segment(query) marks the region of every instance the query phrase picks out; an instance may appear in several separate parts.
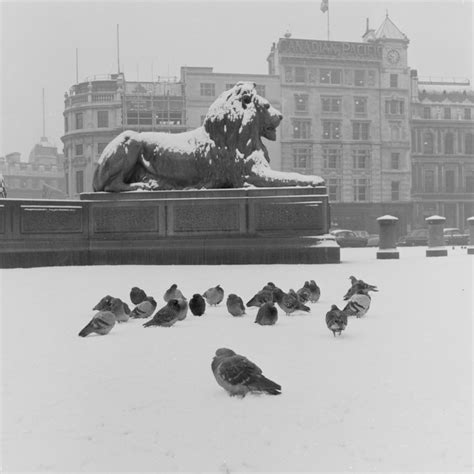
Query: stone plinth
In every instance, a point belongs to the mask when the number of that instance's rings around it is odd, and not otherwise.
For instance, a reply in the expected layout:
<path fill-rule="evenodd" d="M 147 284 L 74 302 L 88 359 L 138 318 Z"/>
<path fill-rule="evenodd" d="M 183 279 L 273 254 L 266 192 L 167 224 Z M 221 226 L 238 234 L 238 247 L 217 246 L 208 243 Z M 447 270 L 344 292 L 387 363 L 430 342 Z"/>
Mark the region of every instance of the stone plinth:
<path fill-rule="evenodd" d="M 385 215 L 377 218 L 379 225 L 379 249 L 376 255 L 376 259 L 399 259 L 399 253 L 396 247 L 396 231 L 398 220 L 398 218 L 390 215 Z"/>
<path fill-rule="evenodd" d="M 467 220 L 469 231 L 469 245 L 467 249 L 467 253 L 471 255 L 474 255 L 474 215 L 473 217 L 469 217 Z"/>
<path fill-rule="evenodd" d="M 328 231 L 330 222 L 328 198 L 325 186 L 314 187 L 267 188 L 111 193 L 97 193 L 83 194 L 80 201 L 41 201 L 3 200 L 0 209 L 0 268 L 58 265 L 133 264 L 210 264 L 331 263 L 340 262 L 340 248 L 331 241 L 324 238 Z"/>
<path fill-rule="evenodd" d="M 426 251 L 426 256 L 429 257 L 447 256 L 448 252 L 445 246 L 443 230 L 445 221 L 446 221 L 445 217 L 435 215 L 429 217 L 425 219 L 428 225 L 428 248 Z"/>

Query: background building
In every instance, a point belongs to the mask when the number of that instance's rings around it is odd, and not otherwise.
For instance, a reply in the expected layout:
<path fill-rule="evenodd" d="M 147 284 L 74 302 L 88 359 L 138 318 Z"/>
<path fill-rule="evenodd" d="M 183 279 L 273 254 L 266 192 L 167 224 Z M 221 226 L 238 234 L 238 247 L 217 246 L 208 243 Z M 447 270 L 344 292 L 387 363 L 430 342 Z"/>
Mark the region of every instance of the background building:
<path fill-rule="evenodd" d="M 472 90 L 462 89 L 459 85 L 442 83 L 436 87 L 436 82 L 420 84 L 416 71 L 412 70 L 412 88 L 413 92 L 411 114 L 411 128 L 412 138 L 411 142 L 414 214 L 414 225 L 418 227 L 426 227 L 425 218 L 435 214 L 446 217 L 446 227 L 457 227 L 464 229 L 467 218 L 474 215 L 474 94 Z"/>
<path fill-rule="evenodd" d="M 63 199 L 66 195 L 66 188 L 65 177 L 63 169 L 63 162 L 64 156 L 58 152 L 57 147 L 50 143 L 47 138 L 43 136 L 30 153 L 28 162 L 22 162 L 20 153 L 16 152 L 8 154 L 4 157 L 0 157 L 0 174 L 3 174 L 8 194 L 8 198 L 16 198 L 35 199 L 55 197 Z"/>
<path fill-rule="evenodd" d="M 330 195 L 332 219 L 339 227 L 377 231 L 376 217 L 389 213 L 399 218 L 401 232 L 409 224 L 411 216 L 410 190 L 411 186 L 409 115 L 410 82 L 407 61 L 408 39 L 387 16 L 377 32 L 368 28 L 361 43 L 293 39 L 288 35 L 274 44 L 268 57 L 269 73 L 280 76 L 283 120 L 281 128 L 282 170 L 321 175 L 326 181 Z"/>

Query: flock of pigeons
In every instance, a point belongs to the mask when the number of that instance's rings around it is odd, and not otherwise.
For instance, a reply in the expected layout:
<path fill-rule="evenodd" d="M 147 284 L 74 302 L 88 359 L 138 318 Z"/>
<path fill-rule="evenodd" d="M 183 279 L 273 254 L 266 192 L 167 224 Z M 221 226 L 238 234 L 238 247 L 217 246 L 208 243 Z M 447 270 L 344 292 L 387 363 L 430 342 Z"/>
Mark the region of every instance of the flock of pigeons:
<path fill-rule="evenodd" d="M 147 328 L 153 326 L 169 327 L 186 318 L 189 309 L 194 316 L 201 316 L 205 313 L 207 305 L 214 306 L 219 305 L 224 299 L 224 291 L 220 285 L 210 288 L 201 295 L 197 293 L 188 301 L 175 283 L 162 295 L 166 304 L 153 314 L 158 306 L 156 300 L 137 287 L 133 287 L 130 292 L 130 300 L 134 306 L 133 311 L 123 300 L 108 295 L 104 296 L 93 308 L 97 312 L 89 323 L 79 332 L 79 336 L 85 337 L 93 333 L 107 335 L 117 323 L 127 322 L 130 318 L 149 320 L 142 325 Z M 290 290 L 286 293 L 270 281 L 244 305 L 242 298 L 235 294 L 229 294 L 226 301 L 227 312 L 234 317 L 246 315 L 246 307 L 258 307 L 255 323 L 262 325 L 274 325 L 278 319 L 277 305 L 287 316 L 296 311 L 310 312 L 310 307 L 305 303 L 317 303 L 322 292 L 314 280 L 306 281 L 298 291 Z M 281 386 L 264 376 L 260 368 L 245 357 L 227 348 L 220 348 L 216 352 L 211 365 L 212 370 L 217 382 L 221 386 L 231 395 L 245 396 L 249 392 L 262 392 L 274 395 L 281 393 Z M 346 329 L 349 316 L 363 317 L 369 309 L 371 302 L 370 291 L 378 291 L 377 287 L 351 276 L 351 286 L 343 298 L 347 303 L 342 310 L 333 304 L 326 315 L 326 325 L 333 333 L 334 337 Z"/>

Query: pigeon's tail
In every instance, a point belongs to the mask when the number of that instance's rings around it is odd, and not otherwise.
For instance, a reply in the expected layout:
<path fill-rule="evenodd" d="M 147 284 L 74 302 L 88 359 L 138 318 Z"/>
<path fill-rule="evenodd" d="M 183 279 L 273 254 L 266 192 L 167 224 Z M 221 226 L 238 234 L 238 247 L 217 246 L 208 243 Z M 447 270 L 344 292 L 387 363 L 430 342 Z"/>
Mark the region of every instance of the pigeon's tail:
<path fill-rule="evenodd" d="M 281 385 L 278 384 L 267 378 L 262 375 L 255 384 L 254 387 L 260 391 L 273 395 L 277 395 L 281 394 Z"/>
<path fill-rule="evenodd" d="M 92 329 L 90 324 L 87 325 L 77 334 L 81 337 L 85 337 L 92 333 Z"/>
<path fill-rule="evenodd" d="M 255 296 L 251 298 L 246 304 L 247 307 L 251 307 L 258 306 L 257 300 L 256 296 Z"/>
<path fill-rule="evenodd" d="M 154 325 L 154 324 L 153 320 L 151 320 L 143 324 L 143 327 L 149 327 Z"/>
<path fill-rule="evenodd" d="M 298 307 L 299 310 L 307 312 L 310 312 L 310 308 L 307 306 L 303 304 L 299 304 Z"/>

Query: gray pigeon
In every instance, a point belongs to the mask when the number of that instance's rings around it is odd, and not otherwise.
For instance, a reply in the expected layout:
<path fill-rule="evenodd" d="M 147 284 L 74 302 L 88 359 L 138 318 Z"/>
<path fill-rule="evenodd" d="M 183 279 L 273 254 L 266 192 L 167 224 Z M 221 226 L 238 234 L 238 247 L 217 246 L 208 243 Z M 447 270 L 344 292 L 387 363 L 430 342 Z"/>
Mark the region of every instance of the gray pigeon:
<path fill-rule="evenodd" d="M 259 309 L 256 316 L 255 323 L 262 325 L 273 325 L 277 322 L 278 316 L 278 312 L 272 300 L 262 305 Z"/>
<path fill-rule="evenodd" d="M 177 300 L 178 301 L 179 311 L 178 316 L 178 320 L 181 321 L 185 319 L 187 315 L 188 307 L 188 303 L 185 297 Z"/>
<path fill-rule="evenodd" d="M 226 303 L 227 308 L 229 313 L 233 316 L 241 316 L 245 314 L 245 307 L 242 300 L 238 295 L 234 294 L 229 294 Z"/>
<path fill-rule="evenodd" d="M 232 396 L 238 395 L 244 397 L 248 392 L 265 393 L 275 395 L 281 394 L 281 386 L 262 375 L 262 371 L 258 366 L 243 356 L 237 354 L 232 350 L 225 348 L 221 348 L 216 350 L 215 356 L 212 361 L 211 366 L 212 371 L 218 384 L 222 387 Z"/>
<path fill-rule="evenodd" d="M 215 287 L 210 288 L 203 293 L 203 296 L 206 300 L 209 305 L 213 306 L 217 305 L 223 301 L 224 297 L 224 290 L 219 286 L 221 285 L 218 285 Z"/>
<path fill-rule="evenodd" d="M 138 287 L 132 287 L 132 288 L 130 292 L 130 299 L 132 303 L 136 306 L 140 304 L 142 302 L 147 298 L 145 291 Z"/>
<path fill-rule="evenodd" d="M 174 284 L 165 292 L 164 297 L 164 301 L 167 302 L 171 299 L 183 299 L 184 297 L 181 291 L 177 288 L 177 284 Z"/>
<path fill-rule="evenodd" d="M 335 305 L 332 305 L 330 311 L 326 315 L 326 321 L 327 327 L 333 332 L 334 338 L 337 332 L 341 336 L 342 331 L 346 329 L 348 320 L 346 314 L 342 311 Z"/>
<path fill-rule="evenodd" d="M 175 324 L 178 320 L 180 308 L 178 300 L 172 299 L 167 302 L 167 304 L 163 307 L 154 315 L 152 319 L 143 324 L 144 327 L 156 326 L 169 327 Z"/>
<path fill-rule="evenodd" d="M 309 312 L 310 308 L 299 301 L 297 297 L 295 292 L 291 290 L 289 293 L 284 293 L 281 289 L 277 288 L 274 292 L 274 296 L 277 303 L 280 308 L 288 315 L 296 311 L 302 311 Z"/>
<path fill-rule="evenodd" d="M 89 334 L 96 333 L 100 335 L 105 335 L 109 333 L 114 326 L 116 322 L 116 313 L 122 310 L 121 300 L 117 299 L 113 299 L 110 310 L 102 310 L 95 314 L 91 321 L 78 333 L 79 336 L 84 337 L 88 336 Z"/>
<path fill-rule="evenodd" d="M 193 315 L 197 316 L 201 316 L 205 311 L 206 307 L 206 303 L 204 299 L 201 295 L 196 293 L 193 296 L 189 302 L 189 307 Z"/>
<path fill-rule="evenodd" d="M 151 316 L 156 309 L 157 303 L 153 297 L 146 297 L 143 301 L 136 305 L 136 306 L 131 313 L 130 318 L 147 318 Z"/>

